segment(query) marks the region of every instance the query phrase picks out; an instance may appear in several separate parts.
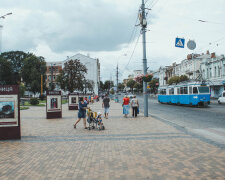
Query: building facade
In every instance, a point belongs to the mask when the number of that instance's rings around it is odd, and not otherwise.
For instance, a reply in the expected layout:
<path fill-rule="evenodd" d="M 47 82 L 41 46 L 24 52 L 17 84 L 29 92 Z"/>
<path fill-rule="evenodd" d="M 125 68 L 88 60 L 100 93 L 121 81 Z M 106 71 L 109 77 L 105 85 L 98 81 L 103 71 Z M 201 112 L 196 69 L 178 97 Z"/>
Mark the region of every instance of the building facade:
<path fill-rule="evenodd" d="M 63 63 L 61 62 L 47 62 L 46 66 L 47 64 L 46 79 L 46 86 L 49 90 L 51 88 L 51 84 L 53 83 L 53 87 L 57 90 L 61 89 L 60 88 L 57 84 L 56 82 L 57 78 L 60 73 L 62 69 Z"/>
<path fill-rule="evenodd" d="M 160 67 L 158 71 L 159 81 L 159 85 L 162 86 L 167 85 L 170 78 L 176 76 L 186 75 L 189 79 L 194 81 L 197 80 L 205 80 L 208 85 L 209 83 L 211 90 L 211 96 L 217 98 L 219 97 L 221 93 L 225 90 L 225 59 L 224 55 L 218 56 L 216 56 L 215 52 L 210 54 L 207 50 L 206 54 L 189 54 L 186 59 L 182 60 L 180 64 L 173 63 L 171 66 L 161 67 Z"/>
<path fill-rule="evenodd" d="M 85 74 L 85 79 L 88 80 L 92 80 L 94 83 L 94 93 L 97 94 L 98 94 L 99 87 L 100 83 L 100 64 L 99 59 L 96 59 L 89 57 L 89 55 L 86 56 L 81 54 L 77 54 L 71 57 L 68 57 L 64 62 L 63 60 L 63 64 L 68 61 L 71 60 L 78 60 L 83 64 L 86 66 L 87 70 L 87 74 Z"/>
<path fill-rule="evenodd" d="M 46 82 L 48 88 L 52 87 L 51 86 L 51 82 L 53 81 L 53 85 L 54 85 L 56 90 L 59 90 L 60 88 L 56 83 L 57 76 L 59 75 L 64 66 L 64 63 L 70 60 L 78 60 L 83 64 L 85 65 L 87 69 L 87 73 L 85 75 L 86 80 L 92 80 L 94 83 L 94 93 L 97 94 L 98 94 L 99 87 L 100 83 L 100 64 L 98 59 L 91 58 L 88 56 L 86 56 L 81 54 L 77 54 L 71 57 L 67 57 L 67 59 L 63 61 L 57 62 L 49 62 L 47 63 Z"/>
<path fill-rule="evenodd" d="M 210 85 L 211 91 L 211 96 L 217 98 L 220 96 L 225 89 L 225 59 L 224 55 L 218 56 L 216 56 L 214 52 L 213 54 L 212 52 L 211 57 L 205 58 L 202 60 L 201 65 L 202 78 Z"/>

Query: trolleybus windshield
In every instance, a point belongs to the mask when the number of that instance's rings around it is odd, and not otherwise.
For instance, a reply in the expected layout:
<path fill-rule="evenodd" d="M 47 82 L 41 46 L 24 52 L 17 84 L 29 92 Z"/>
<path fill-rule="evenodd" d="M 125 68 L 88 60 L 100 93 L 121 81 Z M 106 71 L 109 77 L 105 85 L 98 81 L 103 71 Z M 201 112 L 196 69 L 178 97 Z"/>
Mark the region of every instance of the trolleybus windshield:
<path fill-rule="evenodd" d="M 209 87 L 203 86 L 199 87 L 198 86 L 199 93 L 209 93 Z"/>

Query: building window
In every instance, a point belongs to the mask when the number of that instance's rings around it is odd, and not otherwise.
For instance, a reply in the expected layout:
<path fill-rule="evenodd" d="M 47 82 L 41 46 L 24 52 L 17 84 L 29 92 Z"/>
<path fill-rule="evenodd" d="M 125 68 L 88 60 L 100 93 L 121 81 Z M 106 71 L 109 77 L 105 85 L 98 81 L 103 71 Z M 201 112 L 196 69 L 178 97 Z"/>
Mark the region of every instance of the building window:
<path fill-rule="evenodd" d="M 209 72 L 209 76 L 211 79 L 212 75 L 212 69 L 210 67 Z"/>
<path fill-rule="evenodd" d="M 221 70 L 219 66 L 218 67 L 218 77 L 220 77 L 220 72 Z"/>
<path fill-rule="evenodd" d="M 215 66 L 214 70 L 215 68 L 214 73 L 214 77 L 218 76 L 217 75 L 217 68 Z"/>

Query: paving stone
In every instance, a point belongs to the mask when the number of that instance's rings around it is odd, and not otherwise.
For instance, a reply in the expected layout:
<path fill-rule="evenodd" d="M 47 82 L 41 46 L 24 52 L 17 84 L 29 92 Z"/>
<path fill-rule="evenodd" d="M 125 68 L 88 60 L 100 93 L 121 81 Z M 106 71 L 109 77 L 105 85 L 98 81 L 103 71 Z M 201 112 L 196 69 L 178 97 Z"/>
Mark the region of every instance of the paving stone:
<path fill-rule="evenodd" d="M 102 131 L 94 130 L 84 130 L 82 121 L 77 125 L 77 129 L 72 128 L 77 116 L 77 111 L 68 111 L 68 105 L 63 105 L 63 119 L 46 119 L 45 111 L 45 107 L 32 107 L 28 110 L 21 112 L 22 139 L 15 141 L 0 141 L 0 179 L 79 179 L 104 179 L 102 180 L 132 179 L 136 180 L 149 179 L 225 179 L 225 151 L 211 144 L 206 143 L 171 126 L 151 117 L 145 117 L 141 114 L 138 118 L 124 118 L 122 114 L 122 108 L 120 104 L 112 102 L 110 109 L 109 119 L 103 119 L 106 130 Z M 93 110 L 103 112 L 100 102 L 90 105 Z"/>

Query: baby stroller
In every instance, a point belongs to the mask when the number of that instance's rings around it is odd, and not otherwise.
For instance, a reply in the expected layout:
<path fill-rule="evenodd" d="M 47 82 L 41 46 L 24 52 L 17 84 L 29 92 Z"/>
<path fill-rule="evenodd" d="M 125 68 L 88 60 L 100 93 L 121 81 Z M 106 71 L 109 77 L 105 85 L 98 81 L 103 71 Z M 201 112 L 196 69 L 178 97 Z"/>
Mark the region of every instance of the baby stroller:
<path fill-rule="evenodd" d="M 87 114 L 88 116 L 87 121 L 89 124 L 88 130 L 89 128 L 89 130 L 93 129 L 104 130 L 105 128 L 102 121 L 101 115 L 100 111 L 99 113 L 95 112 L 94 112 L 90 109 L 88 109 Z"/>

